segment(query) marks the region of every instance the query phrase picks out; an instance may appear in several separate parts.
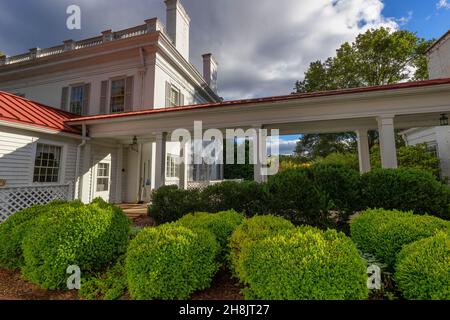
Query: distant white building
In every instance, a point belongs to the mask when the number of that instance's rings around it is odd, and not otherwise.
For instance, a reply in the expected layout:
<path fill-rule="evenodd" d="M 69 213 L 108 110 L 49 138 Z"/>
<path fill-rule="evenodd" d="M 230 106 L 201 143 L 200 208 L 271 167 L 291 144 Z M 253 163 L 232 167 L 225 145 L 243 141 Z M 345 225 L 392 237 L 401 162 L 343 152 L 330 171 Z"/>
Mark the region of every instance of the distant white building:
<path fill-rule="evenodd" d="M 401 132 L 407 145 L 427 144 L 427 145 L 431 151 L 436 153 L 440 160 L 441 172 L 442 177 L 450 178 L 450 126 L 448 126 L 448 120 L 450 114 L 442 114 L 443 125 L 439 127 L 421 128 L 414 128 Z M 430 79 L 442 79 L 450 77 L 450 30 L 445 35 L 438 39 L 428 51 L 427 56 Z"/>

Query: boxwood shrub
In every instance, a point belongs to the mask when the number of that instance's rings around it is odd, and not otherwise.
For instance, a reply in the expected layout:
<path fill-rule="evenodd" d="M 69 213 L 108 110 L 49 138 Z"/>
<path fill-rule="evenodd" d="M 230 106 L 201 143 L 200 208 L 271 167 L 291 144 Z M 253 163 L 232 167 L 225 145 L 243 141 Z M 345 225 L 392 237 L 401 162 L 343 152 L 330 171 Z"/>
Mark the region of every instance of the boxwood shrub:
<path fill-rule="evenodd" d="M 249 217 L 267 212 L 268 194 L 264 184 L 261 184 L 253 181 L 237 182 L 228 181 L 222 183 L 210 186 L 204 189 L 201 193 L 202 210 L 208 212 L 218 212 L 232 209 Z"/>
<path fill-rule="evenodd" d="M 80 202 L 67 203 L 59 201 L 56 201 L 46 205 L 37 205 L 23 210 L 11 216 L 7 221 L 0 225 L 0 267 L 3 268 L 13 270 L 18 269 L 24 265 L 24 262 L 22 248 L 22 243 L 26 234 L 34 224 L 34 220 L 38 218 L 40 215 L 44 214 L 51 208 L 67 206 L 81 206 Z"/>
<path fill-rule="evenodd" d="M 321 190 L 327 194 L 329 199 L 331 202 L 330 206 L 332 210 L 336 211 L 339 221 L 345 223 L 352 214 L 362 208 L 361 201 L 361 177 L 359 172 L 348 166 L 344 165 L 326 165 L 319 163 L 311 167 L 314 182 Z"/>
<path fill-rule="evenodd" d="M 323 227 L 332 224 L 329 212 L 329 198 L 315 182 L 310 170 L 306 169 L 291 169 L 281 172 L 274 176 L 270 177 L 267 186 L 270 197 L 270 213 L 281 216 L 299 225 L 305 224 Z"/>
<path fill-rule="evenodd" d="M 366 211 L 352 221 L 351 226 L 351 234 L 352 238 L 363 252 L 371 254 L 379 261 L 386 264 L 389 270 L 394 267 L 396 260 L 396 256 L 401 250 L 404 245 L 411 243 L 420 239 L 432 236 L 438 231 L 443 230 L 450 230 L 450 222 L 431 216 L 422 216 L 399 211 L 389 211 L 381 209 L 375 209 Z"/>
<path fill-rule="evenodd" d="M 230 238 L 229 244 L 230 252 L 230 261 L 233 274 L 239 278 L 245 278 L 240 267 L 240 254 L 244 246 L 248 243 L 260 240 L 286 230 L 294 229 L 295 227 L 291 222 L 280 217 L 276 217 L 271 215 L 266 215 L 262 216 L 257 216 L 245 220 L 233 233 Z"/>
<path fill-rule="evenodd" d="M 189 213 L 203 211 L 200 199 L 200 190 L 184 190 L 180 189 L 176 186 L 163 186 L 154 192 L 152 196 L 152 204 L 149 208 L 149 215 L 154 219 L 157 224 L 161 224 L 175 221 Z"/>
<path fill-rule="evenodd" d="M 155 228 L 144 229 L 130 243 L 126 259 L 126 269 L 129 291 L 133 299 L 140 300 L 164 300 L 187 299 L 195 291 L 207 288 L 210 284 L 213 277 L 218 268 L 216 257 L 219 251 L 219 245 L 212 233 L 204 229 L 200 228 L 193 230 L 173 224 L 166 224 Z"/>
<path fill-rule="evenodd" d="M 405 246 L 399 254 L 396 269 L 395 277 L 397 285 L 405 298 L 413 300 L 450 300 L 450 236 L 448 233 L 440 232 L 432 237 L 423 239 Z"/>
<path fill-rule="evenodd" d="M 342 233 L 331 230 L 323 232 L 314 228 L 304 227 L 294 230 L 289 230 L 263 240 L 253 242 L 243 247 L 241 262 L 241 267 L 245 274 L 244 283 L 249 286 L 245 298 L 269 300 L 345 300 L 368 299 L 366 265 L 353 242 Z"/>
<path fill-rule="evenodd" d="M 68 266 L 75 265 L 79 266 L 83 274 L 88 274 L 100 270 L 125 252 L 128 241 L 129 221 L 121 209 L 98 200 L 90 205 L 70 205 L 49 207 L 47 212 L 41 215 L 33 221 L 33 226 L 25 235 L 22 246 L 25 264 L 22 268 L 22 272 L 26 279 L 46 289 L 58 289 L 66 287 L 67 276 L 66 271 Z"/>
<path fill-rule="evenodd" d="M 394 209 L 404 211 L 412 211 L 417 214 L 429 214 L 444 218 L 450 218 L 450 188 L 446 185 L 436 179 L 431 173 L 419 169 L 405 168 L 399 169 L 378 169 L 362 175 L 362 198 L 366 208 L 375 208 Z"/>
<path fill-rule="evenodd" d="M 220 246 L 221 251 L 218 257 L 220 262 L 225 262 L 229 255 L 229 250 L 228 245 L 230 236 L 239 225 L 243 223 L 244 217 L 240 214 L 233 210 L 213 214 L 207 213 L 201 213 L 189 214 L 180 219 L 176 224 L 192 229 L 203 228 L 213 233 L 215 236 Z"/>

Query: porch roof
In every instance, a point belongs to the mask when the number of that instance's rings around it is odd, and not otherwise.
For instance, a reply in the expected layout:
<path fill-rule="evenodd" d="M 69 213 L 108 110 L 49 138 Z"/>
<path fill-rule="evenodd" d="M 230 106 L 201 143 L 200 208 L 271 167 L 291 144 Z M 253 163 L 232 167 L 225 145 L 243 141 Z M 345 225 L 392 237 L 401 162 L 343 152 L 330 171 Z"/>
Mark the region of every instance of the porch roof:
<path fill-rule="evenodd" d="M 53 108 L 24 98 L 6 92 L 0 91 L 0 122 L 26 129 L 35 129 L 39 128 L 53 133 L 63 132 L 73 134 L 80 135 L 80 130 L 67 124 L 66 121 L 77 117 L 76 115 Z"/>
<path fill-rule="evenodd" d="M 211 108 L 222 108 L 230 106 L 237 106 L 256 105 L 263 104 L 286 101 L 293 101 L 305 99 L 309 99 L 356 94 L 397 90 L 425 87 L 450 84 L 450 78 L 437 79 L 402 83 L 378 86 L 366 87 L 326 91 L 310 93 L 304 93 L 260 98 L 228 101 L 213 103 L 192 105 L 159 109 L 149 109 L 138 111 L 104 115 L 90 116 L 68 119 L 65 122 L 71 125 L 77 125 L 88 122 L 94 122 L 97 120 L 110 120 L 146 116 L 154 114 L 158 114 L 178 112 Z"/>

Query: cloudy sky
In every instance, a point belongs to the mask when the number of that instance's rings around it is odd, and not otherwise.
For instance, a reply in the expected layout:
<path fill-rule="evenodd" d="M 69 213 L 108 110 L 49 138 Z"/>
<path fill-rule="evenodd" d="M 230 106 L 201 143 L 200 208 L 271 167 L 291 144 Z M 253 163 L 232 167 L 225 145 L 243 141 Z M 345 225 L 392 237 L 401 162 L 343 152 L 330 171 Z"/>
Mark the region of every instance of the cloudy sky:
<path fill-rule="evenodd" d="M 292 91 L 295 81 L 302 78 L 305 70 L 311 61 L 328 57 L 345 41 L 351 41 L 359 33 L 373 27 L 386 26 L 411 30 L 426 38 L 437 38 L 450 29 L 450 0 L 181 0 L 191 17 L 191 61 L 200 70 L 202 53 L 212 52 L 219 62 L 219 92 L 226 100 L 254 97 L 288 94 Z M 34 47 L 47 47 L 58 44 L 67 39 L 81 39 L 99 35 L 101 31 L 108 29 L 118 30 L 140 24 L 146 19 L 158 16 L 165 24 L 165 6 L 162 0 L 0 0 L 0 50 L 10 55 L 25 52 Z M 79 32 L 66 30 L 66 8 L 72 4 L 80 5 L 82 12 L 82 28 Z M 283 148 L 292 149 L 292 141 L 287 140 Z"/>
<path fill-rule="evenodd" d="M 407 28 L 426 38 L 438 37 L 450 28 L 450 2 L 441 0 L 256 0 L 182 0 L 192 19 L 191 32 L 191 61 L 199 68 L 201 53 L 214 52 L 220 64 L 219 78 L 220 94 L 226 99 L 234 99 L 275 95 L 291 93 L 295 80 L 301 79 L 306 68 L 312 60 L 328 58 L 343 41 L 351 41 L 359 33 L 370 27 L 388 26 L 395 28 Z M 162 0 L 2 0 L 0 14 L 0 49 L 10 55 L 26 52 L 29 48 L 53 46 L 66 39 L 79 39 L 94 36 L 109 28 L 116 30 L 140 24 L 147 18 L 158 16 L 165 22 L 165 7 Z M 82 31 L 70 31 L 65 28 L 66 9 L 69 4 L 78 4 L 82 11 Z"/>

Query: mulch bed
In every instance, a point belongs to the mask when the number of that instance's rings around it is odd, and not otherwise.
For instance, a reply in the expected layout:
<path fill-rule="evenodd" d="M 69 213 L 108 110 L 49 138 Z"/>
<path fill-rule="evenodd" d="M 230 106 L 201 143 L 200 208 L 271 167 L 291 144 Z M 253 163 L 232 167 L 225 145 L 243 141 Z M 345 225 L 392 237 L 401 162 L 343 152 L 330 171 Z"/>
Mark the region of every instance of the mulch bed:
<path fill-rule="evenodd" d="M 30 283 L 24 280 L 19 272 L 17 272 L 0 269 L 0 300 L 78 300 L 80 299 L 75 291 L 52 291 L 41 289 L 37 286 Z"/>
<path fill-rule="evenodd" d="M 191 298 L 193 300 L 245 300 L 241 292 L 242 287 L 237 283 L 237 280 L 233 279 L 229 271 L 225 269 L 221 269 L 213 280 L 211 288 L 205 290 L 194 294 Z"/>

